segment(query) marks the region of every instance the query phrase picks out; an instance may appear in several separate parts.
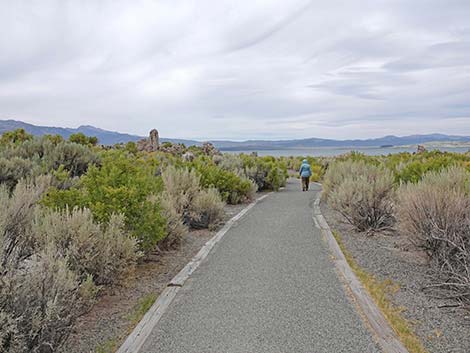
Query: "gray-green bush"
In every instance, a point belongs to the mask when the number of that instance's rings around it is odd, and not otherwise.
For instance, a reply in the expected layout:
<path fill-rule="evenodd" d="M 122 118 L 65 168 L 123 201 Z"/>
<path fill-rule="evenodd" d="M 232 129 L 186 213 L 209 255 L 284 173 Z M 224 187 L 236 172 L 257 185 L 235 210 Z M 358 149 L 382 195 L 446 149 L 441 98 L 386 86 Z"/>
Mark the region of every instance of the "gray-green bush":
<path fill-rule="evenodd" d="M 358 178 L 362 176 L 366 176 L 375 171 L 375 167 L 361 160 L 357 161 L 351 160 L 347 160 L 345 161 L 331 162 L 324 176 L 322 197 L 325 199 L 347 178 L 351 179 Z"/>
<path fill-rule="evenodd" d="M 193 228 L 206 228 L 213 229 L 222 221 L 224 214 L 224 208 L 225 204 L 222 200 L 218 191 L 214 187 L 206 190 L 202 190 L 197 194 L 189 208 L 190 216 L 190 226 Z"/>
<path fill-rule="evenodd" d="M 50 184 L 52 178 L 42 176 L 32 181 L 20 181 L 11 195 L 6 185 L 0 185 L 0 352 L 55 352 L 68 335 L 75 320 L 89 308 L 97 291 L 96 284 L 114 284 L 122 273 L 132 267 L 139 255 L 136 251 L 136 241 L 125 233 L 122 216 L 112 216 L 106 228 L 93 222 L 91 214 L 88 210 L 73 210 L 53 211 L 39 208 L 37 203 Z"/>
<path fill-rule="evenodd" d="M 342 175 L 344 179 L 341 182 L 335 175 L 329 184 L 330 189 L 328 197 L 328 202 L 331 207 L 342 214 L 348 221 L 360 231 L 373 231 L 389 229 L 393 226 L 395 221 L 394 212 L 394 202 L 395 194 L 393 182 L 394 180 L 391 172 L 383 168 L 370 165 L 361 165 L 355 168 L 345 163 L 344 168 L 336 168 L 339 172 L 344 172 Z M 348 170 L 355 170 L 357 174 L 352 174 L 344 173 Z"/>
<path fill-rule="evenodd" d="M 34 245 L 34 241 L 31 232 L 31 224 L 34 214 L 34 210 L 37 202 L 50 185 L 51 178 L 47 176 L 40 176 L 36 180 L 28 182 L 24 180 L 20 181 L 14 190 L 11 196 L 8 189 L 4 185 L 0 185 L 0 264 L 5 267 L 9 265 L 14 266 L 20 261 L 32 254 Z"/>
<path fill-rule="evenodd" d="M 55 352 L 70 332 L 72 324 L 78 316 L 82 314 L 91 303 L 94 289 L 91 280 L 79 281 L 77 275 L 69 269 L 65 259 L 59 257 L 50 249 L 46 249 L 25 260 L 17 267 L 0 267 L 0 351 L 16 353 L 31 352 Z"/>
<path fill-rule="evenodd" d="M 32 176 L 35 172 L 35 167 L 32 161 L 16 157 L 9 159 L 0 157 L 0 183 L 6 185 L 10 190 L 13 189 L 19 180 L 28 177 Z"/>
<path fill-rule="evenodd" d="M 463 299 L 470 301 L 470 204 L 469 187 L 470 175 L 463 168 L 452 167 L 438 172 L 428 172 L 421 180 L 414 184 L 409 183 L 401 186 L 398 193 L 398 203 L 397 210 L 399 222 L 399 228 L 403 234 L 407 235 L 418 247 L 425 249 L 432 259 L 433 267 L 438 275 L 439 282 L 435 286 L 451 290 Z"/>
<path fill-rule="evenodd" d="M 167 216 L 173 214 L 179 215 L 182 222 L 186 225 L 195 228 L 206 228 L 213 227 L 219 223 L 223 216 L 224 203 L 221 198 L 219 193 L 216 189 L 212 188 L 205 190 L 200 186 L 200 177 L 195 170 L 190 170 L 186 168 L 179 169 L 171 166 L 166 168 L 162 175 L 164 186 L 164 190 L 162 196 L 162 203 L 167 212 Z"/>
<path fill-rule="evenodd" d="M 116 283 L 124 273 L 134 266 L 139 256 L 137 241 L 126 233 L 123 215 L 112 215 L 106 227 L 95 222 L 89 209 L 77 209 L 70 210 L 53 211 L 45 209 L 37 209 L 32 226 L 32 233 L 37 246 L 41 248 L 53 247 L 58 255 L 67 260 L 68 267 L 77 274 L 81 281 L 91 275 L 95 285 L 108 285 Z"/>

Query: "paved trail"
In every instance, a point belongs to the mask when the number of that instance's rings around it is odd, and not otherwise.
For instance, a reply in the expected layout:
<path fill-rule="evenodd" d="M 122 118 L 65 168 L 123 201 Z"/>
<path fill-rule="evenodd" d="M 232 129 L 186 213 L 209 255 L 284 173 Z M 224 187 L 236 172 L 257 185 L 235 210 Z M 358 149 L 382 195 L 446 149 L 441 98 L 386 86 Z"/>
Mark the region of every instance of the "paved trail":
<path fill-rule="evenodd" d="M 319 189 L 304 193 L 300 191 L 298 183 L 290 180 L 285 190 L 271 195 L 257 205 L 230 230 L 209 256 L 184 285 L 144 345 L 142 352 L 161 353 L 335 353 L 343 352 L 362 353 L 380 352 L 347 295 L 344 287 L 334 269 L 327 247 L 312 219 L 312 203 Z"/>

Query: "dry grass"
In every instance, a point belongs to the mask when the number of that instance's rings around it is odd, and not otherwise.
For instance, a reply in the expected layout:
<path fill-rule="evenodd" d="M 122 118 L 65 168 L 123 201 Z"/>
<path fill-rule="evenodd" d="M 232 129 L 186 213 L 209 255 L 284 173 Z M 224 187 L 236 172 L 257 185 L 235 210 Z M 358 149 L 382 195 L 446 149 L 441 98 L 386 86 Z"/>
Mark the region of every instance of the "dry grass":
<path fill-rule="evenodd" d="M 373 299 L 400 340 L 410 353 L 428 353 L 420 340 L 414 332 L 411 325 L 402 315 L 404 309 L 396 306 L 389 300 L 390 296 L 398 290 L 399 286 L 388 279 L 384 281 L 379 281 L 371 274 L 360 267 L 352 256 L 345 247 L 338 232 L 333 231 L 334 236 L 346 258 L 348 263 L 356 275 Z"/>

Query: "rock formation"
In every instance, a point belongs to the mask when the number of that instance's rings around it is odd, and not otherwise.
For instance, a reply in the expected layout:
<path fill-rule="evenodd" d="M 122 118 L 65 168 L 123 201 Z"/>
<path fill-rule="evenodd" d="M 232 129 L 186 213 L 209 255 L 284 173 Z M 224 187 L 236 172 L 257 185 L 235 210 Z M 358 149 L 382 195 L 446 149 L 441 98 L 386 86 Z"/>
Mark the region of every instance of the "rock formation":
<path fill-rule="evenodd" d="M 159 134 L 157 130 L 156 129 L 152 129 L 149 134 L 149 138 L 142 139 L 137 142 L 137 147 L 139 151 L 154 152 L 158 150 L 159 148 Z"/>
<path fill-rule="evenodd" d="M 212 143 L 208 142 L 204 142 L 201 148 L 203 153 L 208 156 L 211 156 L 220 154 L 220 153 L 215 147 Z"/>
<path fill-rule="evenodd" d="M 184 145 L 180 143 L 178 143 L 164 142 L 159 148 L 160 151 L 171 154 L 177 156 L 182 156 L 186 149 Z"/>
<path fill-rule="evenodd" d="M 156 129 L 152 129 L 149 134 L 150 144 L 154 150 L 157 150 L 159 146 L 159 134 L 157 130 Z"/>
<path fill-rule="evenodd" d="M 426 152 L 426 148 L 424 146 L 420 145 L 418 145 L 417 149 L 417 153 L 422 153 Z"/>

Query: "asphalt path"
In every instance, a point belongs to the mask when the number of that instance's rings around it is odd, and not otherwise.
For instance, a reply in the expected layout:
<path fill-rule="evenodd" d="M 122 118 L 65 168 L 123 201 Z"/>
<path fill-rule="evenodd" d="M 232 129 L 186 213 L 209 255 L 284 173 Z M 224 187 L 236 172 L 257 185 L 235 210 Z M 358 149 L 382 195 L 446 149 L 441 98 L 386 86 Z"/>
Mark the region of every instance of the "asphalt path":
<path fill-rule="evenodd" d="M 380 351 L 334 268 L 328 248 L 312 218 L 312 204 L 320 188 L 312 184 L 310 192 L 302 192 L 298 181 L 290 180 L 284 190 L 270 195 L 259 203 L 232 227 L 207 258 L 186 282 L 145 343 L 140 352 L 159 353 L 336 353 L 344 352 L 369 353 Z"/>

